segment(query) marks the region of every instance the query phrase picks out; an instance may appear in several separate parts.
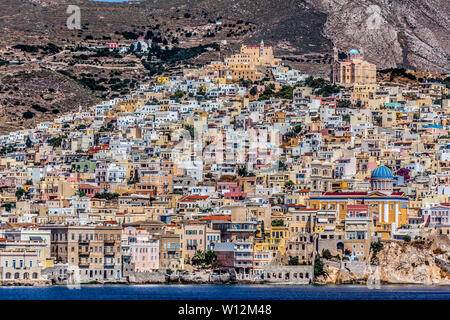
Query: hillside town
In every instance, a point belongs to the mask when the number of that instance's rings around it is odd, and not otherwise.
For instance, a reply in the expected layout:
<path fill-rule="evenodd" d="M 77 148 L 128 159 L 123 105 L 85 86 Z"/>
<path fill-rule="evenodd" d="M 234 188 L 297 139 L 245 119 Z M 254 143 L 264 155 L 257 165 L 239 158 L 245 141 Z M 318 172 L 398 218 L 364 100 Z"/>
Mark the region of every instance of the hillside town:
<path fill-rule="evenodd" d="M 378 82 L 376 65 L 364 60 L 363 52 L 350 48 L 343 56 L 336 51 L 329 81 L 307 75 L 287 66 L 274 56 L 273 49 L 262 42 L 257 45 L 243 45 L 238 53 L 199 67 L 185 67 L 176 75 L 156 75 L 133 92 L 93 106 L 87 105 L 30 129 L 16 131 L 0 137 L 0 284 L 46 284 L 106 282 L 150 282 L 157 277 L 179 277 L 205 271 L 211 275 L 232 274 L 236 281 L 311 283 L 324 274 L 326 265 L 344 266 L 354 274 L 361 268 L 375 264 L 375 255 L 388 243 L 423 243 L 434 237 L 449 242 L 450 184 L 450 102 L 447 84 L 426 79 L 418 85 Z M 435 249 L 436 257 L 448 269 L 448 253 Z M 132 49 L 145 51 L 151 45 L 139 40 Z M 426 260 L 426 267 L 436 262 Z"/>

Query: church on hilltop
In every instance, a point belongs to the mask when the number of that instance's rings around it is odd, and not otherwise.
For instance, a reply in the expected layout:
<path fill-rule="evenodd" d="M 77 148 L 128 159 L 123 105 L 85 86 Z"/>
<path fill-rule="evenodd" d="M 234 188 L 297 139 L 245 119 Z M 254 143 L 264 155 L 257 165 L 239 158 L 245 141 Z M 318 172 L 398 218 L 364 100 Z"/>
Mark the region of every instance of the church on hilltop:
<path fill-rule="evenodd" d="M 357 84 L 371 84 L 376 83 L 376 65 L 372 63 L 368 62 L 363 59 L 363 55 L 356 49 L 352 49 L 348 52 L 346 60 L 339 60 L 337 48 L 334 48 L 334 61 L 332 67 L 332 79 L 334 83 L 345 86 L 351 86 Z"/>

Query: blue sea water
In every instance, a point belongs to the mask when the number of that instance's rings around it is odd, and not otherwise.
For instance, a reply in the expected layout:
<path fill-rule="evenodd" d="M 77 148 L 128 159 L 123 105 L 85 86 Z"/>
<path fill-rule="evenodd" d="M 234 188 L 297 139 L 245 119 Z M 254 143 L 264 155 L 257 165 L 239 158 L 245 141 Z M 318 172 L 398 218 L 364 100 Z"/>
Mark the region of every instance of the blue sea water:
<path fill-rule="evenodd" d="M 119 285 L 90 285 L 75 289 L 71 289 L 65 286 L 37 287 L 0 287 L 0 300 L 450 300 L 450 286 L 431 287 L 423 286 L 383 286 L 379 289 L 370 289 L 365 286 L 358 285 L 324 286 L 310 286 L 258 285 L 143 285 L 136 286 Z"/>

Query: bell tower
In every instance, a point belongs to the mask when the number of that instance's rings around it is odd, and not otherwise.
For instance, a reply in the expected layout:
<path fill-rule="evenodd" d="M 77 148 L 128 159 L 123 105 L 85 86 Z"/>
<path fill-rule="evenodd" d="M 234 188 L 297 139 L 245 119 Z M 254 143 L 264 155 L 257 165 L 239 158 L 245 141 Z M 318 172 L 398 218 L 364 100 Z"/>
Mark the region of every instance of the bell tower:
<path fill-rule="evenodd" d="M 260 47 L 260 58 L 263 59 L 264 57 L 264 42 L 265 41 L 261 40 Z"/>

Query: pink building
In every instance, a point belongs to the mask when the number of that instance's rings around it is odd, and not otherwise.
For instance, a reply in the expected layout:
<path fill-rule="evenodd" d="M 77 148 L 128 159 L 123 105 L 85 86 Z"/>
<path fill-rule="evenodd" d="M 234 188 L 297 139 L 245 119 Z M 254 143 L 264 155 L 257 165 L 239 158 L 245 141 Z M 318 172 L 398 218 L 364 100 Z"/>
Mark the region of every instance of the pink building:
<path fill-rule="evenodd" d="M 449 226 L 450 224 L 450 203 L 442 203 L 442 204 L 426 209 L 423 210 L 424 220 L 427 221 L 430 227 L 441 226 Z"/>
<path fill-rule="evenodd" d="M 135 272 L 150 272 L 158 270 L 159 266 L 159 240 L 152 239 L 148 232 L 145 228 L 135 227 L 127 227 L 122 230 L 122 240 L 128 248 L 127 252 L 130 256 L 130 261 L 135 267 Z"/>
<path fill-rule="evenodd" d="M 217 187 L 218 191 L 222 193 L 223 193 L 225 199 L 231 199 L 237 201 L 241 199 L 246 197 L 246 193 L 244 193 L 240 187 L 237 182 L 218 182 Z"/>
<path fill-rule="evenodd" d="M 236 182 L 222 181 L 217 183 L 217 188 L 218 192 L 222 193 L 224 191 L 231 191 L 231 189 L 236 188 L 238 188 L 238 183 Z"/>

